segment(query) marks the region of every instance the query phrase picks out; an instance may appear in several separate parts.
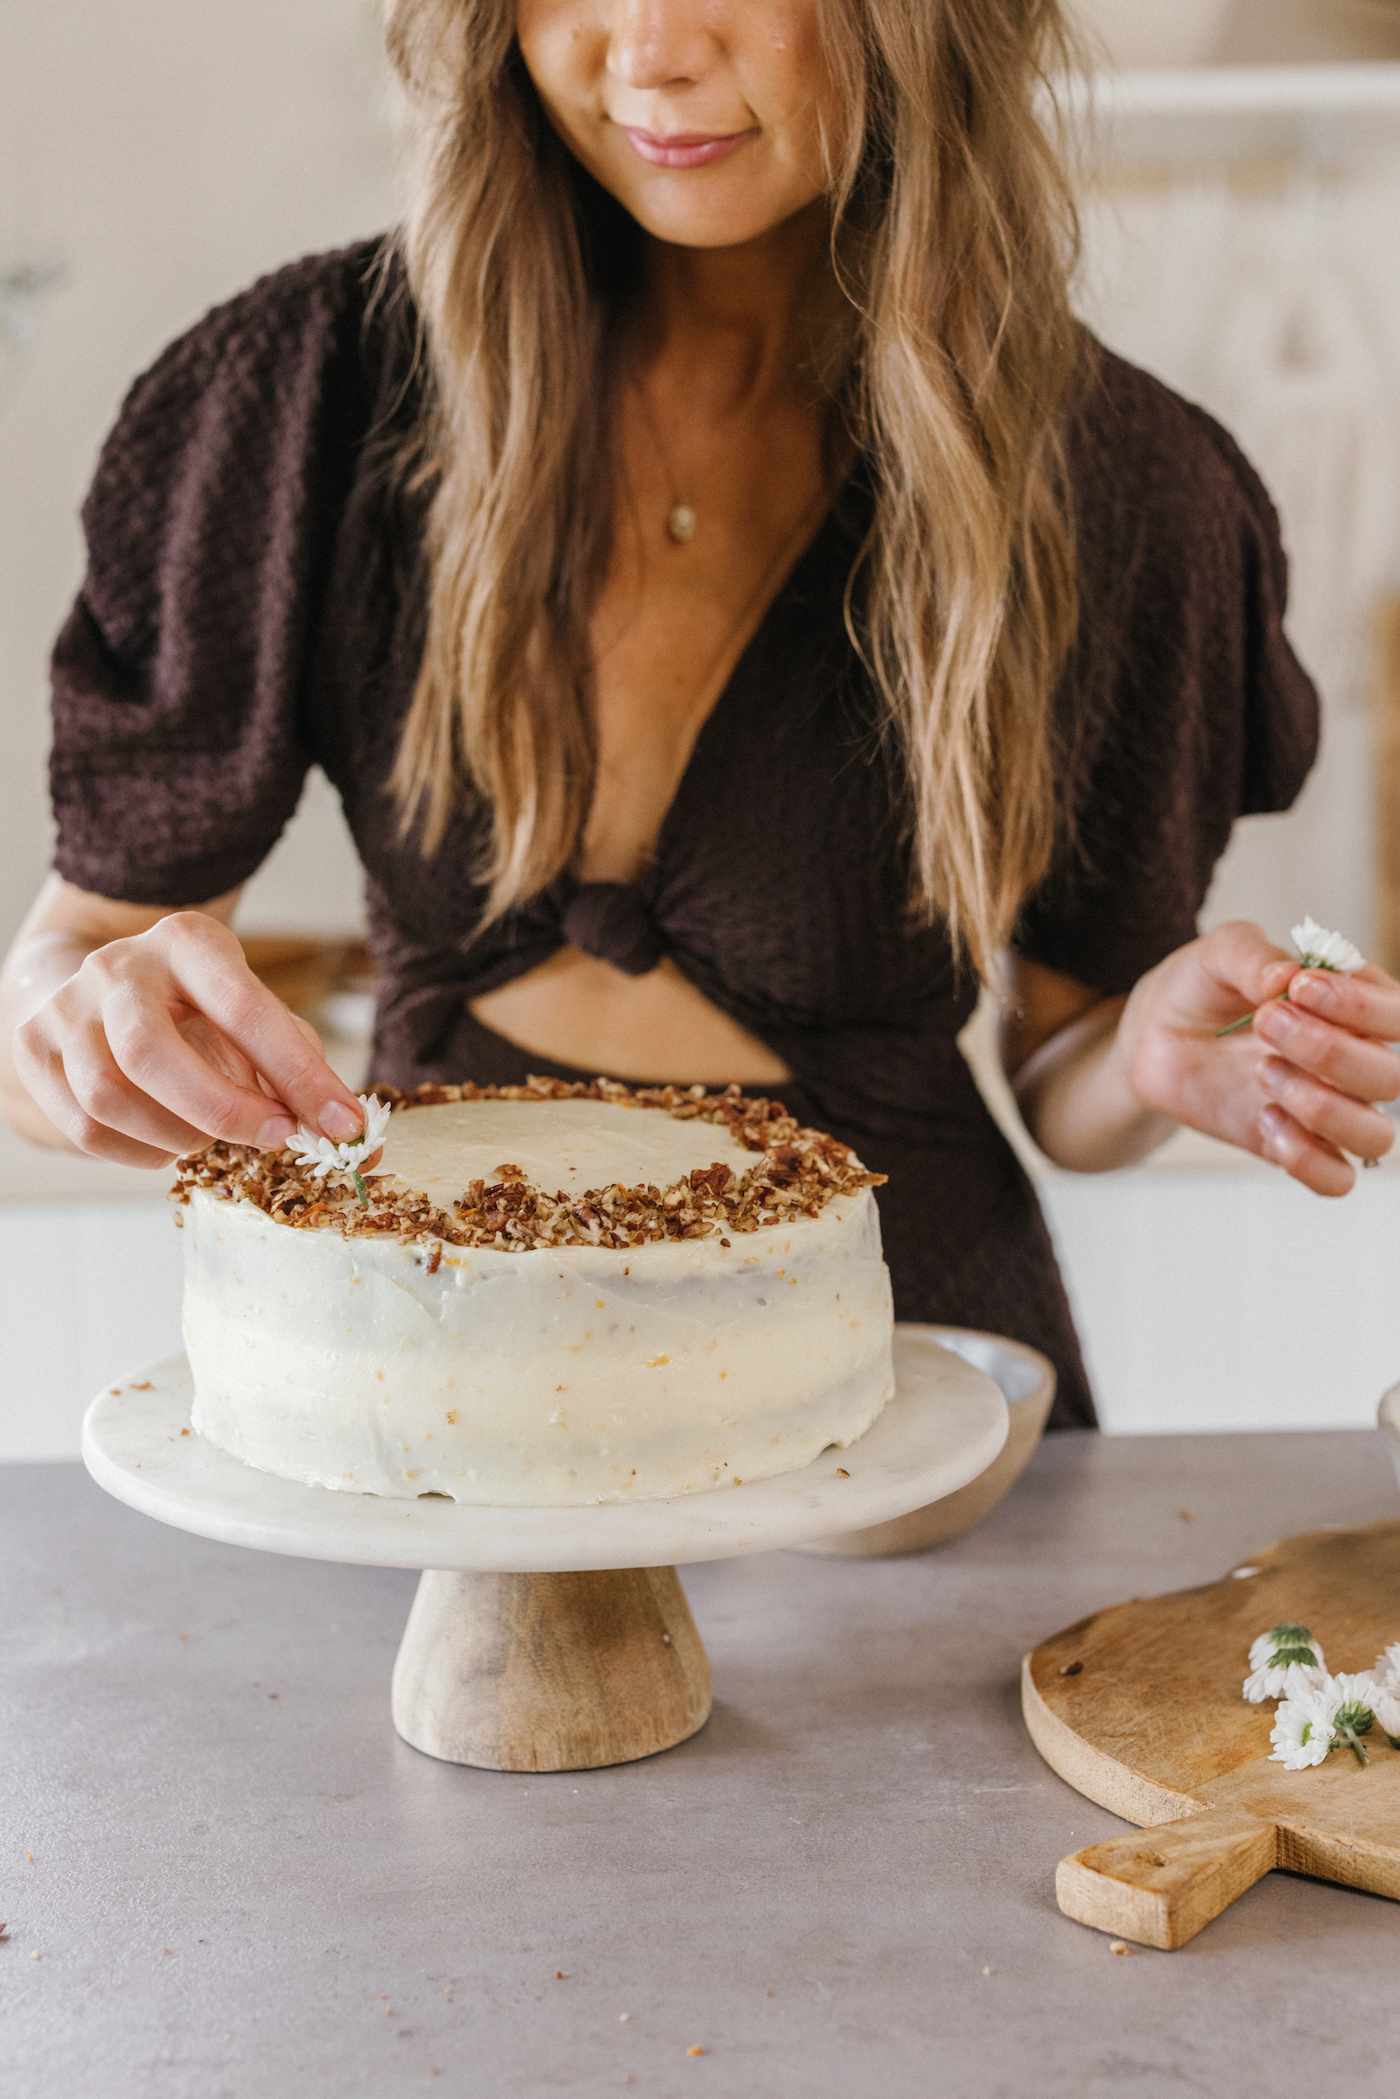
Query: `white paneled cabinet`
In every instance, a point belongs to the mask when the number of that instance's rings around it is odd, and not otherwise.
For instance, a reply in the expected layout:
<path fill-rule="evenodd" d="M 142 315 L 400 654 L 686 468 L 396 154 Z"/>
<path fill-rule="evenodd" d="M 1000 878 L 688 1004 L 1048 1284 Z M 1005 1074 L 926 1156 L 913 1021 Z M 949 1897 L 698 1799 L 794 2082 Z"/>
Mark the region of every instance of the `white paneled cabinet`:
<path fill-rule="evenodd" d="M 0 1206 L 0 1329 L 5 1337 L 0 1363 L 0 1459 L 76 1457 L 83 1409 L 103 1384 L 144 1361 L 180 1347 L 180 1245 L 171 1207 L 159 1195 L 119 1199 L 13 1201 Z"/>
<path fill-rule="evenodd" d="M 1263 1165 L 1226 1163 L 1195 1166 L 1150 1165 L 1108 1178 L 1054 1173 L 1040 1191 L 1059 1249 L 1104 1426 L 1115 1434 L 1374 1427 L 1381 1392 L 1400 1379 L 1400 1167 L 1365 1174 L 1344 1201 L 1324 1201 Z"/>

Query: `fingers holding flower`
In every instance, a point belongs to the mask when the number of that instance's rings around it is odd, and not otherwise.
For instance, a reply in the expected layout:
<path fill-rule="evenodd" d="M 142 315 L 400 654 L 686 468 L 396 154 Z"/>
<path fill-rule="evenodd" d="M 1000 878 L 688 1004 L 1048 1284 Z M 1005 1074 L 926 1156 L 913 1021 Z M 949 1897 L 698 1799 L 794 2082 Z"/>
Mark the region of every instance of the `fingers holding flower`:
<path fill-rule="evenodd" d="M 1256 925 L 1223 925 L 1173 956 L 1135 990 L 1123 1020 L 1134 1048 L 1133 1080 L 1142 1102 L 1278 1165 L 1319 1194 L 1339 1196 L 1354 1186 L 1353 1158 L 1374 1166 L 1395 1144 L 1392 1120 L 1375 1103 L 1400 1099 L 1400 1058 L 1389 1045 L 1400 1038 L 1400 984 L 1366 961 L 1352 943 L 1306 918 L 1292 931 L 1298 958 L 1290 960 Z"/>
<path fill-rule="evenodd" d="M 1362 1103 L 1400 1098 L 1400 1060 L 1389 1045 L 1400 1038 L 1400 984 L 1369 962 L 1343 934 L 1322 928 L 1309 916 L 1291 930 L 1300 966 L 1279 995 L 1246 1017 L 1266 1042 L 1317 1077 Z"/>
<path fill-rule="evenodd" d="M 1367 963 L 1359 972 L 1345 977 L 1308 968 L 1301 970 L 1289 985 L 1289 1006 L 1380 1050 L 1400 1039 L 1400 982 L 1373 964 Z M 1365 1097 L 1377 1099 L 1393 1099 L 1400 1095 L 1400 1080 L 1393 1055 L 1383 1078 Z"/>
<path fill-rule="evenodd" d="M 1258 1066 L 1257 1083 L 1267 1102 L 1260 1115 L 1261 1153 L 1292 1172 L 1306 1151 L 1323 1146 L 1345 1166 L 1344 1153 L 1374 1165 L 1394 1146 L 1392 1119 L 1374 1104 L 1400 1098 L 1400 1058 L 1390 1046 L 1400 1028 L 1400 984 L 1359 958 L 1346 972 L 1327 966 L 1305 966 L 1291 981 L 1284 996 L 1261 1007 L 1254 1015 L 1254 1036 L 1268 1050 Z"/>
<path fill-rule="evenodd" d="M 359 1140 L 336 1143 L 299 1124 L 292 1148 L 299 1163 L 309 1168 L 315 1176 L 323 1179 L 332 1172 L 349 1174 L 362 1204 L 368 1204 L 368 1193 L 363 1176 L 364 1170 L 373 1168 L 380 1159 L 391 1109 L 375 1095 L 361 1095 L 357 1097 L 364 1114 L 364 1124 Z"/>

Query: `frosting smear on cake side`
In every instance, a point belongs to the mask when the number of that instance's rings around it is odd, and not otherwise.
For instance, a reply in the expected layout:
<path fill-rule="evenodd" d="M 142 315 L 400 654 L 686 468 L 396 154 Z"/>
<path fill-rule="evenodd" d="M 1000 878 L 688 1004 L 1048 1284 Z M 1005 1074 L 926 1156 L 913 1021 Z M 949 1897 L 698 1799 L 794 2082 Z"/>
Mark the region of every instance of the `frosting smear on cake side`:
<path fill-rule="evenodd" d="M 347 1176 L 315 1177 L 290 1159 L 218 1143 L 180 1163 L 186 1250 L 185 1337 L 195 1380 L 194 1428 L 261 1470 L 329 1488 L 404 1497 L 433 1492 L 480 1505 L 545 1506 L 680 1495 L 791 1470 L 864 1433 L 893 1392 L 891 1300 L 870 1176 L 845 1145 L 795 1124 L 778 1105 L 727 1095 L 534 1081 L 524 1088 L 434 1088 L 395 1098 L 382 1153 L 360 1203 Z"/>

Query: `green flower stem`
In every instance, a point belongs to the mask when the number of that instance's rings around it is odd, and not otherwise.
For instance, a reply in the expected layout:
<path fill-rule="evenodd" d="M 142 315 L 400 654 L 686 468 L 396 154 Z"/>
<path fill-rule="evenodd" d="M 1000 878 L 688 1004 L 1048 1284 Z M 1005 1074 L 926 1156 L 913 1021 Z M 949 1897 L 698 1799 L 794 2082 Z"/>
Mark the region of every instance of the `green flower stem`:
<path fill-rule="evenodd" d="M 1370 1709 L 1357 1703 L 1342 1705 L 1336 1716 L 1336 1726 L 1362 1766 L 1369 1764 L 1368 1754 L 1359 1737 L 1371 1728 L 1373 1717 Z"/>
<path fill-rule="evenodd" d="M 352 1173 L 353 1184 L 360 1201 L 366 1208 L 369 1203 L 369 1195 L 364 1179 L 356 1168 Z"/>
<path fill-rule="evenodd" d="M 1312 954 L 1304 953 L 1298 957 L 1300 968 L 1325 971 L 1329 973 L 1346 973 L 1339 970 L 1336 965 Z M 1222 1039 L 1242 1029 L 1256 1018 L 1252 1011 L 1218 1032 L 1216 1039 Z M 1288 1001 L 1289 994 L 1286 988 L 1279 996 L 1284 1002 Z"/>
<path fill-rule="evenodd" d="M 1248 1013 L 1240 1019 L 1219 1031 L 1215 1039 L 1223 1039 L 1241 1030 L 1252 1023 L 1256 1015 L 1257 1008 Z M 1286 988 L 1280 997 L 1283 1002 L 1288 1002 L 1288 992 Z"/>

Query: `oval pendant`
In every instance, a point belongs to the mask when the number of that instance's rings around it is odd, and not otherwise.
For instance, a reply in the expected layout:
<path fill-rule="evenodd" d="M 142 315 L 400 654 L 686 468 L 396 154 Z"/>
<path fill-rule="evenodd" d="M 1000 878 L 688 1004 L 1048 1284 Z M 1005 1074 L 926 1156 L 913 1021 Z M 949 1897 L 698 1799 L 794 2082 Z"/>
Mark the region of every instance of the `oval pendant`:
<path fill-rule="evenodd" d="M 696 529 L 696 518 L 694 510 L 687 504 L 682 502 L 674 505 L 667 516 L 666 527 L 669 535 L 675 543 L 687 543 L 693 536 Z"/>

